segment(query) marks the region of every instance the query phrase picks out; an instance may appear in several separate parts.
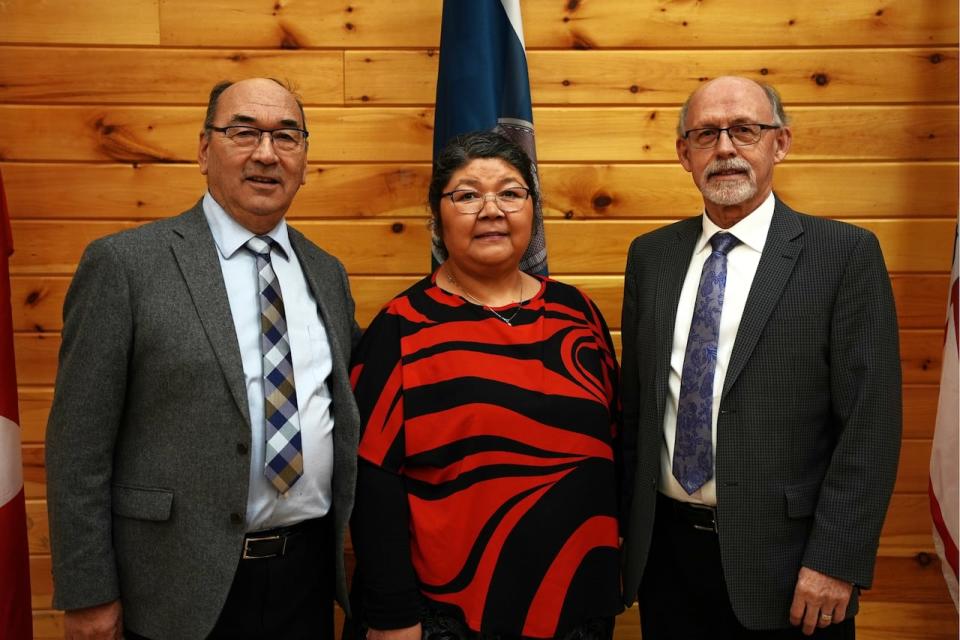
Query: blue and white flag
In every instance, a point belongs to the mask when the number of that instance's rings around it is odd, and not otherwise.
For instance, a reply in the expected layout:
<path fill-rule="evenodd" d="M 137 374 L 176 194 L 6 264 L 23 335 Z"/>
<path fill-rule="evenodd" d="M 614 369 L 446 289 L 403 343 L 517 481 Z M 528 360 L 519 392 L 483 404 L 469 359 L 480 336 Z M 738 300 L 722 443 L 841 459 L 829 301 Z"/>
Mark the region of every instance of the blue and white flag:
<path fill-rule="evenodd" d="M 539 189 L 531 103 L 519 0 L 444 0 L 435 113 L 434 158 L 452 137 L 473 131 L 493 129 L 503 134 L 524 149 L 533 161 L 535 188 Z M 538 205 L 534 213 L 534 228 L 530 243 L 519 267 L 526 272 L 547 275 L 547 261 L 542 209 Z"/>

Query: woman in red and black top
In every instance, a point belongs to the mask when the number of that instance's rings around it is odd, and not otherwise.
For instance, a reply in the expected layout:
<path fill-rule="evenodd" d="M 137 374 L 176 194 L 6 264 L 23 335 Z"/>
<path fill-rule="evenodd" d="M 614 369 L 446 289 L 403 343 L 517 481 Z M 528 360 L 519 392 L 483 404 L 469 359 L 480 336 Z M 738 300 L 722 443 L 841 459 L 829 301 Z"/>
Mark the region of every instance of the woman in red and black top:
<path fill-rule="evenodd" d="M 352 376 L 363 425 L 352 535 L 357 558 L 357 605 L 371 640 L 410 640 L 434 637 L 610 638 L 614 616 L 620 611 L 615 454 L 618 371 L 609 332 L 596 306 L 575 287 L 521 272 L 518 265 L 531 237 L 537 193 L 529 159 L 517 146 L 498 134 L 486 132 L 466 135 L 451 142 L 435 163 L 430 195 L 435 241 L 446 259 L 437 271 L 389 302 L 370 325 L 356 353 Z"/>

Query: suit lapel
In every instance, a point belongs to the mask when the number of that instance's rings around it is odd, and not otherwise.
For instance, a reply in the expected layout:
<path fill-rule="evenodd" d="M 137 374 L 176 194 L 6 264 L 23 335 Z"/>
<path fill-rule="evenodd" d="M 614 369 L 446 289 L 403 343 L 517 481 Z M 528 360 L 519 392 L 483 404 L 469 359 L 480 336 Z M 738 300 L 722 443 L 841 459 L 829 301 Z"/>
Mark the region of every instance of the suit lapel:
<path fill-rule="evenodd" d="M 332 309 L 327 298 L 328 293 L 334 286 L 339 287 L 338 283 L 332 283 L 325 281 L 328 273 L 318 261 L 314 253 L 306 250 L 304 245 L 309 241 L 295 229 L 288 226 L 288 232 L 291 243 L 301 264 L 304 276 L 317 304 L 318 310 L 330 343 L 332 354 L 338 354 L 343 353 L 340 342 L 340 337 L 337 331 L 338 325 L 335 318 L 332 314 Z M 334 357 L 334 364 L 338 361 L 338 357 Z"/>
<path fill-rule="evenodd" d="M 658 349 L 655 394 L 657 401 L 657 415 L 662 417 L 666 400 L 677 308 L 683 284 L 696 243 L 702 228 L 702 217 L 689 218 L 678 226 L 675 235 L 665 243 L 660 261 L 660 269 L 657 280 L 657 291 L 655 304 L 656 314 L 656 330 Z"/>
<path fill-rule="evenodd" d="M 792 210 L 777 199 L 767 239 L 746 303 L 732 351 L 721 398 L 725 397 L 748 361 L 771 314 L 778 302 L 793 270 L 803 246 L 802 229 L 796 215 Z"/>
<path fill-rule="evenodd" d="M 249 426 L 249 412 L 241 357 L 231 311 L 215 244 L 202 210 L 202 206 L 199 202 L 195 207 L 179 218 L 179 223 L 174 228 L 171 248 L 188 288 L 205 333 L 214 351 L 234 400 Z"/>

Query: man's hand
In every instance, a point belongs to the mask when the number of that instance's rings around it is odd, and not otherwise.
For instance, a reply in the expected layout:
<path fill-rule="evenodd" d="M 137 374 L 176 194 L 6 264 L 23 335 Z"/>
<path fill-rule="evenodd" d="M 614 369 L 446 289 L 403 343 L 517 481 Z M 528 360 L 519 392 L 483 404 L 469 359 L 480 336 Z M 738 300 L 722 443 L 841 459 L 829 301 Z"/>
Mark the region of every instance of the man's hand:
<path fill-rule="evenodd" d="M 105 604 L 87 608 L 66 611 L 64 617 L 64 640 L 122 640 L 122 608 L 119 599 Z"/>
<path fill-rule="evenodd" d="M 790 611 L 790 622 L 796 626 L 802 625 L 802 630 L 805 635 L 811 635 L 817 627 L 826 627 L 831 624 L 841 622 L 845 619 L 846 609 L 851 596 L 853 585 L 849 583 L 805 567 L 801 566 Z"/>
<path fill-rule="evenodd" d="M 421 640 L 422 632 L 421 624 L 417 623 L 416 625 L 402 629 L 384 630 L 368 629 L 366 640 Z"/>

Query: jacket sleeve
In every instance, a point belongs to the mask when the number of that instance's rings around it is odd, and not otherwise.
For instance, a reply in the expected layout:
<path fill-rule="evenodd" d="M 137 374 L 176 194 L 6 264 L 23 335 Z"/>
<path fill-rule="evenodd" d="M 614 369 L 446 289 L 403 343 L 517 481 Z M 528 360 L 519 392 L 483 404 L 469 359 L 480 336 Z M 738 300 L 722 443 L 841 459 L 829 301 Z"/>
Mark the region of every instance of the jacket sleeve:
<path fill-rule="evenodd" d="M 111 481 L 114 449 L 125 401 L 128 363 L 133 335 L 129 287 L 119 257 L 108 240 L 100 240 L 91 244 L 84 253 L 65 300 L 63 329 L 55 393 L 46 433 L 46 459 L 50 537 L 54 583 L 53 607 L 61 609 L 74 609 L 97 605 L 117 599 L 120 595 L 112 538 Z"/>
<path fill-rule="evenodd" d="M 804 555 L 804 566 L 869 589 L 872 583 L 876 551 L 882 526 L 896 477 L 902 424 L 901 378 L 897 322 L 891 285 L 877 239 L 872 234 L 864 233 L 851 253 L 842 277 L 832 317 L 829 346 L 832 411 L 839 426 L 838 440 L 821 487 L 813 526 Z"/>
<path fill-rule="evenodd" d="M 622 349 L 621 364 L 621 435 L 620 440 L 622 460 L 622 469 L 620 493 L 620 512 L 621 536 L 626 539 L 628 535 L 627 526 L 633 496 L 636 471 L 639 421 L 639 407 L 641 394 L 638 367 L 638 357 L 635 330 L 637 323 L 637 293 L 634 273 L 636 268 L 634 255 L 636 244 L 635 240 L 628 254 L 628 261 L 625 274 L 621 326 Z"/>

